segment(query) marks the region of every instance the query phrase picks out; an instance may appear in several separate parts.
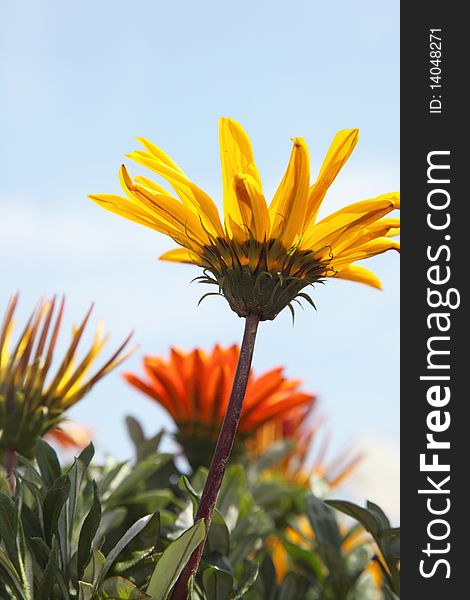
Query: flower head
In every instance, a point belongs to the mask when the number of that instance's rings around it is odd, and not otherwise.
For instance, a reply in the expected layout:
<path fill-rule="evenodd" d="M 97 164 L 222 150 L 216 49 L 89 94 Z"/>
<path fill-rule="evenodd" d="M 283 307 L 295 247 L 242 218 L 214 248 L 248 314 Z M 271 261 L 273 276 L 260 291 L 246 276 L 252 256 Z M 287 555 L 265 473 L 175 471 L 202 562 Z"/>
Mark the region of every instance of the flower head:
<path fill-rule="evenodd" d="M 220 428 L 227 406 L 239 356 L 239 349 L 236 345 L 226 348 L 216 345 L 210 353 L 197 348 L 191 352 L 184 352 L 172 347 L 168 360 L 150 355 L 143 359 L 145 377 L 141 378 L 132 373 L 123 374 L 127 381 L 157 402 L 170 414 L 178 429 L 175 437 L 182 446 L 191 465 L 195 468 L 201 465 L 209 465 Z M 282 422 L 294 411 L 302 413 L 314 404 L 316 396 L 300 391 L 300 381 L 286 378 L 281 367 L 257 376 L 251 371 L 241 416 L 235 450 L 239 455 L 247 450 L 247 444 L 266 423 Z"/>
<path fill-rule="evenodd" d="M 122 362 L 128 354 L 122 354 L 129 340 L 130 335 L 95 374 L 89 375 L 90 368 L 107 341 L 107 336 L 103 337 L 101 324 L 97 329 L 94 339 L 87 353 L 75 364 L 78 346 L 90 316 L 91 307 L 79 327 L 74 328 L 71 341 L 55 373 L 51 373 L 54 352 L 58 337 L 64 308 L 64 299 L 58 305 L 55 299 L 40 302 L 30 317 L 16 344 L 10 348 L 9 342 L 12 334 L 14 314 L 18 300 L 16 295 L 10 302 L 0 332 L 0 451 L 17 451 L 26 456 L 32 453 L 38 439 L 58 426 L 63 420 L 64 413 L 90 391 L 94 384 Z"/>
<path fill-rule="evenodd" d="M 263 194 L 260 174 L 255 164 L 250 140 L 241 126 L 233 120 L 222 118 L 219 131 L 222 170 L 224 221 L 222 225 L 216 204 L 204 191 L 188 178 L 178 165 L 159 148 L 146 139 L 139 139 L 144 149 L 132 152 L 128 157 L 152 170 L 171 185 L 173 194 L 149 178 L 138 176 L 133 179 L 123 165 L 120 171 L 120 181 L 126 197 L 107 194 L 91 195 L 91 199 L 108 210 L 170 236 L 180 247 L 164 254 L 161 259 L 198 265 L 205 270 L 201 281 L 215 284 L 237 314 L 242 317 L 256 312 L 263 321 L 272 319 L 287 306 L 293 311 L 292 302 L 301 298 L 312 301 L 302 290 L 308 286 L 329 277 L 352 280 L 376 287 L 382 287 L 377 276 L 356 262 L 399 247 L 398 243 L 390 238 L 399 232 L 399 221 L 395 218 L 382 218 L 399 206 L 399 193 L 390 193 L 349 205 L 318 221 L 317 216 L 325 194 L 357 144 L 358 129 L 342 130 L 336 134 L 315 182 L 311 185 L 308 147 L 302 137 L 294 138 L 290 160 L 283 178 L 269 205 Z"/>

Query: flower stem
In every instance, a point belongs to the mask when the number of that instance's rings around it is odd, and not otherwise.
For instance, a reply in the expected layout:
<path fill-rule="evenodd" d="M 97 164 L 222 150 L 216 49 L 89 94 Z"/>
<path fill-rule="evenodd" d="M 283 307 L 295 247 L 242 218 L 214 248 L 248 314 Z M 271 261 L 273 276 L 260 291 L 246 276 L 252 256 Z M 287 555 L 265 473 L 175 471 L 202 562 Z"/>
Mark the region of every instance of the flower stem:
<path fill-rule="evenodd" d="M 5 452 L 5 458 L 6 466 L 5 464 L 6 472 L 6 477 L 9 487 L 11 493 L 14 493 L 16 486 L 16 477 L 14 471 L 17 465 L 17 459 L 16 454 L 13 450 L 7 449 Z"/>
<path fill-rule="evenodd" d="M 200 562 L 208 534 L 217 500 L 226 468 L 233 446 L 240 419 L 243 402 L 250 372 L 257 331 L 260 319 L 258 314 L 251 313 L 246 316 L 245 328 L 232 390 L 224 419 L 219 435 L 195 520 L 203 518 L 205 522 L 206 531 L 204 540 L 195 550 L 177 582 L 172 598 L 174 600 L 186 600 L 188 593 L 188 582 L 191 576 L 195 576 Z"/>

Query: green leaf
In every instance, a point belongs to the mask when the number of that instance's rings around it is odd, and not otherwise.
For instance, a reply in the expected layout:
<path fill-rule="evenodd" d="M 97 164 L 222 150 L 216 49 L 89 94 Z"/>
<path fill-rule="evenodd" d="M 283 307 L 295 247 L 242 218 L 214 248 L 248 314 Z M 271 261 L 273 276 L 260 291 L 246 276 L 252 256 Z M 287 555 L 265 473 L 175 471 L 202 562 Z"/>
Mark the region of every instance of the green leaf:
<path fill-rule="evenodd" d="M 112 577 L 106 580 L 100 587 L 98 593 L 98 600 L 105 600 L 109 599 L 116 600 L 138 600 L 151 597 L 139 590 L 137 586 L 127 579 L 118 576 L 116 577 Z"/>
<path fill-rule="evenodd" d="M 141 562 L 151 557 L 155 554 L 155 546 L 152 546 L 141 550 L 137 550 L 130 553 L 131 558 L 127 560 L 119 562 L 115 562 L 113 568 L 113 572 L 118 575 L 121 575 L 127 571 L 131 569 L 137 565 Z"/>
<path fill-rule="evenodd" d="M 399 596 L 398 596 L 394 593 L 386 586 L 385 586 L 382 591 L 383 591 L 384 600 L 399 600 Z"/>
<path fill-rule="evenodd" d="M 46 543 L 42 537 L 31 537 L 30 540 L 32 549 L 34 553 L 36 559 L 40 565 L 45 567 L 50 557 L 51 549 Z M 53 540 L 54 542 L 54 535 Z"/>
<path fill-rule="evenodd" d="M 126 498 L 126 505 L 131 505 L 141 504 L 145 506 L 147 512 L 156 512 L 158 509 L 163 508 L 169 504 L 176 501 L 174 493 L 168 489 L 150 489 L 138 493 L 129 498 Z"/>
<path fill-rule="evenodd" d="M 68 473 L 71 482 L 69 498 L 68 513 L 68 531 L 72 533 L 74 517 L 77 508 L 81 485 L 84 475 L 93 457 L 95 452 L 93 444 L 91 442 L 87 447 L 83 449 L 79 456 L 75 460 Z"/>
<path fill-rule="evenodd" d="M 94 549 L 92 551 L 91 557 L 85 568 L 82 578 L 82 582 L 92 584 L 97 584 L 101 578 L 101 574 L 106 560 L 104 556 L 100 550 Z"/>
<path fill-rule="evenodd" d="M 390 558 L 396 560 L 400 560 L 400 528 L 391 528 L 380 532 L 380 544 L 385 557 Z"/>
<path fill-rule="evenodd" d="M 306 567 L 309 571 L 316 579 L 320 579 L 322 576 L 322 572 L 324 568 L 316 553 L 310 550 L 305 549 L 293 543 L 287 541 L 283 541 L 283 546 L 291 558 L 296 562 Z"/>
<path fill-rule="evenodd" d="M 33 512 L 29 506 L 23 502 L 21 512 L 21 519 L 26 537 L 29 539 L 37 537 L 42 537 L 42 533 L 40 519 L 38 515 Z"/>
<path fill-rule="evenodd" d="M 137 450 L 141 444 L 145 440 L 145 436 L 142 428 L 138 420 L 133 417 L 129 415 L 125 417 L 125 421 L 128 431 L 129 435 Z"/>
<path fill-rule="evenodd" d="M 215 567 L 212 566 L 205 569 L 202 574 L 202 579 L 205 592 L 207 596 L 207 600 L 229 600 L 233 586 L 233 579 L 232 575 Z"/>
<path fill-rule="evenodd" d="M 141 518 L 128 529 L 109 553 L 106 559 L 101 575 L 101 579 L 104 578 L 114 562 L 124 548 L 155 518 L 159 518 L 158 514 L 153 514 L 147 515 Z"/>
<path fill-rule="evenodd" d="M 81 581 L 78 582 L 79 588 L 79 593 L 78 600 L 92 600 L 94 593 L 95 590 L 93 585 L 92 584 Z"/>
<path fill-rule="evenodd" d="M 86 564 L 88 563 L 91 553 L 91 546 L 99 526 L 101 518 L 101 507 L 98 490 L 96 483 L 93 480 L 93 500 L 89 511 L 84 521 L 81 529 L 78 543 L 77 558 L 77 568 L 78 578 L 81 578 Z"/>
<path fill-rule="evenodd" d="M 388 518 L 380 507 L 376 504 L 370 501 L 367 501 L 366 506 L 370 513 L 373 514 L 379 526 L 379 531 L 390 529 L 390 522 Z"/>
<path fill-rule="evenodd" d="M 56 577 L 58 566 L 57 537 L 54 534 L 52 540 L 52 545 L 49 556 L 49 559 L 43 573 L 40 581 L 38 591 L 35 600 L 49 600 L 51 595 L 51 591 L 56 581 Z"/>
<path fill-rule="evenodd" d="M 71 482 L 68 475 L 64 474 L 58 478 L 50 488 L 47 493 L 43 503 L 44 526 L 45 532 L 46 543 L 51 544 L 52 534 L 56 532 L 60 514 L 69 494 Z"/>
<path fill-rule="evenodd" d="M 230 532 L 235 528 L 239 515 L 241 502 L 241 498 L 246 492 L 246 482 L 244 468 L 240 465 L 230 467 L 226 472 L 222 484 L 217 503 L 217 507 L 224 519 Z"/>
<path fill-rule="evenodd" d="M 151 475 L 165 464 L 169 462 L 172 458 L 172 454 L 157 454 L 135 465 L 129 473 L 106 499 L 106 506 L 114 506 L 120 503 L 123 498 L 131 492 L 136 492 L 141 487 L 143 482 L 148 479 Z"/>
<path fill-rule="evenodd" d="M 277 466 L 293 449 L 295 445 L 292 440 L 285 440 L 281 441 L 278 441 L 274 443 L 258 458 L 251 464 L 249 465 L 248 470 L 250 477 L 254 477 L 257 479 L 259 473 L 267 469 Z"/>
<path fill-rule="evenodd" d="M 166 548 L 158 562 L 151 577 L 147 592 L 155 600 L 166 600 L 170 593 L 178 578 L 194 551 L 204 539 L 205 533 L 205 528 L 204 521 L 200 520 Z"/>
<path fill-rule="evenodd" d="M 18 573 L 21 571 L 19 554 L 17 544 L 18 522 L 18 509 L 14 500 L 8 496 L 0 492 L 0 538 L 3 542 L 7 551 L 8 556 Z"/>
<path fill-rule="evenodd" d="M 125 521 L 127 514 L 127 509 L 123 507 L 119 507 L 108 510 L 104 510 L 101 517 L 101 521 L 96 535 L 96 539 L 101 541 L 104 537 L 105 538 L 110 531 L 117 528 Z"/>
<path fill-rule="evenodd" d="M 277 581 L 277 576 L 274 564 L 272 558 L 269 554 L 265 554 L 260 566 L 259 573 L 256 583 L 257 592 L 259 589 L 259 594 L 254 598 L 266 600 L 276 600 L 278 588 Z"/>
<path fill-rule="evenodd" d="M 199 505 L 200 497 L 192 485 L 188 478 L 183 474 L 178 481 L 178 486 L 182 491 L 186 493 L 192 502 L 194 508 L 194 512 L 196 512 Z"/>
<path fill-rule="evenodd" d="M 376 536 L 379 530 L 379 524 L 375 515 L 368 510 L 348 501 L 338 500 L 325 500 L 326 504 L 353 518 L 362 524 L 364 528 L 374 536 Z"/>
<path fill-rule="evenodd" d="M 283 581 L 279 595 L 278 600 L 300 600 L 301 598 L 305 598 L 308 587 L 308 583 L 305 577 L 295 573 L 289 572 Z"/>
<path fill-rule="evenodd" d="M 151 454 L 157 451 L 164 433 L 164 428 L 154 436 L 150 438 L 146 439 L 142 428 L 139 422 L 133 416 L 126 416 L 126 423 L 129 434 L 136 450 L 137 462 L 141 461 Z"/>
<path fill-rule="evenodd" d="M 17 594 L 16 598 L 24 599 L 23 590 L 23 586 L 16 569 L 10 559 L 0 546 L 0 573 L 1 581 L 8 584 L 12 590 L 12 591 L 16 590 Z"/>
<path fill-rule="evenodd" d="M 245 568 L 237 589 L 234 593 L 230 596 L 231 600 L 239 600 L 244 599 L 245 595 L 254 584 L 258 576 L 259 570 L 259 564 L 251 561 L 245 561 Z"/>
<path fill-rule="evenodd" d="M 21 473 L 17 473 L 17 477 L 27 484 L 30 490 L 36 489 L 36 493 L 42 493 L 45 497 L 44 483 L 34 464 L 23 456 L 19 455 L 18 456 L 19 463 L 27 467 Z"/>
<path fill-rule="evenodd" d="M 29 600 L 33 598 L 34 588 L 33 558 L 28 547 L 27 547 L 21 520 L 18 521 L 18 536 L 17 541 L 19 550 L 18 555 L 21 567 L 21 573 L 25 595 L 25 599 Z"/>
<path fill-rule="evenodd" d="M 230 533 L 223 517 L 219 510 L 215 508 L 213 515 L 211 524 L 207 538 L 207 546 L 210 552 L 217 552 L 223 555 L 228 555 L 230 548 Z M 178 482 L 178 487 L 188 495 L 193 504 L 193 516 L 195 517 L 200 501 L 200 497 L 186 476 L 182 475 Z"/>
<path fill-rule="evenodd" d="M 340 551 L 342 541 L 335 514 L 322 500 L 310 494 L 306 499 L 307 509 L 307 515 L 316 537 L 319 542 L 331 545 L 331 546 Z"/>
<path fill-rule="evenodd" d="M 42 439 L 39 439 L 37 445 L 36 459 L 38 464 L 39 470 L 43 480 L 47 487 L 50 488 L 54 483 L 62 474 L 60 463 L 56 453 L 52 447 L 47 442 Z"/>
<path fill-rule="evenodd" d="M 217 552 L 224 556 L 228 555 L 230 551 L 230 533 L 223 517 L 219 511 L 216 508 L 213 513 L 212 520 L 207 538 L 207 546 L 210 552 Z"/>

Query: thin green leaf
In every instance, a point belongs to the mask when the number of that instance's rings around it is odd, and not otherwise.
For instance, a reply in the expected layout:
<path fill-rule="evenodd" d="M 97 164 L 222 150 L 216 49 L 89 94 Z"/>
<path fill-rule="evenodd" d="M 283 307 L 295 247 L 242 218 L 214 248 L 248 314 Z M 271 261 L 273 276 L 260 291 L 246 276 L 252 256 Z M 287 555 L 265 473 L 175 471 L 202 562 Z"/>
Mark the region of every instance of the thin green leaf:
<path fill-rule="evenodd" d="M 82 577 L 85 566 L 88 562 L 91 554 L 91 546 L 99 526 L 101 518 L 101 507 L 98 490 L 96 483 L 93 480 L 93 500 L 89 511 L 84 521 L 81 529 L 78 543 L 77 558 L 77 571 L 79 580 Z"/>
<path fill-rule="evenodd" d="M 98 591 L 98 595 L 97 596 L 98 600 L 139 600 L 151 597 L 139 590 L 137 586 L 129 580 L 119 576 L 115 577 L 112 577 L 103 582 Z"/>
<path fill-rule="evenodd" d="M 96 585 L 101 577 L 101 573 L 103 569 L 106 560 L 104 556 L 100 550 L 94 549 L 92 552 L 90 560 L 86 566 L 82 578 L 82 582 Z"/>
<path fill-rule="evenodd" d="M 19 555 L 17 543 L 18 523 L 18 508 L 15 501 L 7 495 L 0 493 L 0 540 L 2 540 L 5 545 L 8 555 L 18 573 L 21 571 Z"/>
<path fill-rule="evenodd" d="M 21 580 L 15 567 L 8 556 L 0 546 L 0 574 L 2 578 L 1 580 L 9 585 L 13 592 L 16 590 L 17 593 L 16 598 L 23 600 L 24 597 L 23 592 L 23 586 Z"/>
<path fill-rule="evenodd" d="M 322 500 L 313 495 L 309 495 L 306 500 L 307 506 L 307 515 L 311 525 L 319 542 L 328 544 L 339 550 L 342 542 L 340 533 L 335 514 Z"/>
<path fill-rule="evenodd" d="M 87 447 L 83 449 L 79 456 L 75 460 L 68 473 L 71 483 L 70 487 L 69 500 L 67 507 L 67 519 L 68 531 L 70 535 L 72 534 L 74 518 L 78 503 L 81 485 L 84 475 L 94 455 L 95 450 L 93 445 L 91 442 Z"/>
<path fill-rule="evenodd" d="M 132 470 L 106 499 L 106 506 L 110 507 L 120 503 L 123 498 L 131 492 L 137 491 L 144 481 L 148 479 L 151 475 L 165 464 L 169 462 L 172 458 L 172 454 L 157 454 L 137 464 Z"/>
<path fill-rule="evenodd" d="M 158 514 L 152 514 L 144 516 L 140 519 L 129 528 L 109 553 L 107 557 L 101 573 L 101 580 L 103 580 L 114 562 L 121 552 L 150 522 L 153 518 L 158 518 Z"/>
<path fill-rule="evenodd" d="M 78 600 L 92 600 L 95 590 L 94 586 L 91 584 L 81 581 L 78 582 L 79 588 Z"/>
<path fill-rule="evenodd" d="M 232 575 L 216 567 L 211 566 L 205 569 L 202 574 L 202 579 L 205 592 L 208 600 L 228 600 L 232 592 L 233 584 L 233 579 Z"/>
<path fill-rule="evenodd" d="M 379 531 L 390 529 L 390 522 L 388 518 L 380 507 L 376 504 L 370 501 L 367 501 L 366 506 L 370 513 L 373 514 L 379 526 Z"/>
<path fill-rule="evenodd" d="M 226 523 L 222 515 L 218 509 L 215 509 L 213 515 L 211 524 L 207 538 L 207 547 L 212 552 L 217 552 L 223 555 L 228 555 L 230 548 L 230 533 Z M 178 487 L 183 491 L 187 493 L 193 504 L 193 516 L 195 516 L 198 508 L 199 507 L 200 497 L 186 476 L 182 475 L 178 482 Z"/>
<path fill-rule="evenodd" d="M 230 597 L 231 600 L 240 600 L 244 598 L 246 594 L 256 581 L 259 573 L 259 564 L 251 561 L 245 561 L 245 567 L 242 578 L 236 591 Z"/>
<path fill-rule="evenodd" d="M 50 550 L 49 559 L 42 575 L 39 585 L 38 591 L 35 600 L 49 600 L 52 589 L 56 581 L 56 577 L 58 565 L 57 539 L 53 534 L 52 542 L 52 546 Z"/>
<path fill-rule="evenodd" d="M 200 520 L 166 548 L 158 562 L 151 577 L 147 592 L 151 596 L 153 600 L 166 600 L 186 564 L 194 551 L 204 539 L 205 533 L 205 528 L 204 521 Z"/>
<path fill-rule="evenodd" d="M 58 478 L 48 491 L 44 500 L 43 506 L 45 537 L 47 543 L 50 544 L 52 539 L 52 534 L 56 532 L 60 514 L 65 503 L 69 495 L 70 489 L 70 479 L 68 475 L 64 474 Z"/>
<path fill-rule="evenodd" d="M 307 579 L 303 576 L 296 573 L 291 572 L 284 578 L 279 595 L 279 600 L 298 600 L 302 598 L 305 598 L 308 587 Z"/>
<path fill-rule="evenodd" d="M 379 530 L 379 524 L 375 515 L 366 509 L 348 501 L 338 500 L 326 500 L 325 503 L 330 506 L 351 517 L 360 522 L 366 530 L 374 536 L 376 536 Z"/>
<path fill-rule="evenodd" d="M 40 439 L 37 444 L 36 458 L 41 476 L 47 487 L 50 488 L 54 483 L 62 474 L 60 463 L 56 453 L 52 447 L 47 442 L 42 439 Z"/>

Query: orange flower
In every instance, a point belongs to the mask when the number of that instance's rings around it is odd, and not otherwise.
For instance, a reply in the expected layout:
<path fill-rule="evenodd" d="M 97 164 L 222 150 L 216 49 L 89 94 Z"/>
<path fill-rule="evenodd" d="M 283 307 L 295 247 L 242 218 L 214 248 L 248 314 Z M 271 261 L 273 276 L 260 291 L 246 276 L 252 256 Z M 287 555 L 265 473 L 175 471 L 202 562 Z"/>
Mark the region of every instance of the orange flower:
<path fill-rule="evenodd" d="M 91 430 L 81 425 L 65 420 L 58 426 L 49 431 L 45 438 L 54 442 L 64 450 L 73 450 L 85 448 L 92 440 Z"/>
<path fill-rule="evenodd" d="M 197 348 L 189 353 L 172 347 L 168 360 L 152 356 L 144 357 L 143 364 L 146 377 L 142 379 L 131 372 L 123 374 L 127 381 L 159 403 L 171 416 L 178 428 L 176 438 L 181 444 L 192 467 L 209 464 L 212 453 L 227 406 L 239 356 L 239 347 L 235 345 L 226 348 L 216 345 L 210 353 Z M 292 421 L 307 414 L 315 404 L 316 396 L 299 390 L 301 380 L 286 379 L 281 368 L 275 368 L 258 377 L 251 372 L 241 415 L 235 452 L 246 452 L 246 442 L 254 436 L 268 423 L 277 423 L 283 432 L 288 433 L 283 424 L 290 423 L 290 415 L 298 415 Z"/>

